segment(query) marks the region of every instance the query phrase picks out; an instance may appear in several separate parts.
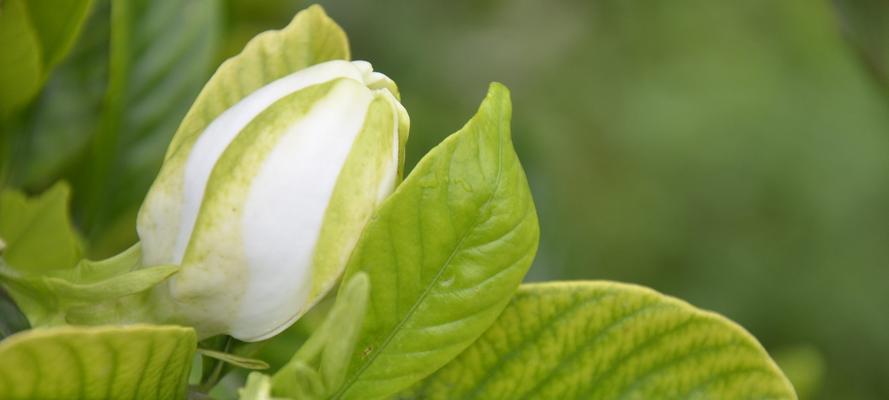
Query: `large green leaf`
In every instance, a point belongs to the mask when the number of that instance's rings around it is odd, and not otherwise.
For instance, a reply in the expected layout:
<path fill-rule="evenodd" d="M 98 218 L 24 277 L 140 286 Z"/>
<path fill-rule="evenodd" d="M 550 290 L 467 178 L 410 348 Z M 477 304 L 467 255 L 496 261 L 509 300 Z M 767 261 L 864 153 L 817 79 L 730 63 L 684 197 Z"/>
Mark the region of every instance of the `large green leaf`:
<path fill-rule="evenodd" d="M 0 3 L 0 54 L 4 60 L 0 65 L 0 115 L 12 112 L 26 103 L 37 94 L 50 70 L 62 59 L 70 48 L 80 29 L 91 5 L 91 0 L 28 1 L 23 0 L 7 0 Z"/>
<path fill-rule="evenodd" d="M 103 113 L 96 133 L 92 136 L 85 164 L 76 175 L 75 209 L 88 237 L 93 240 L 112 238 L 113 243 L 99 243 L 100 248 L 96 255 L 106 255 L 135 240 L 134 234 L 135 214 L 161 163 L 166 146 L 209 73 L 214 54 L 221 17 L 219 0 L 112 0 L 111 5 L 111 28 L 108 84 L 102 107 Z M 122 238 L 121 231 L 129 234 Z"/>
<path fill-rule="evenodd" d="M 81 29 L 92 4 L 92 0 L 56 0 L 51 2 L 43 1 L 25 1 L 28 11 L 28 16 L 34 32 L 39 41 L 46 73 L 58 63 L 70 50 Z"/>
<path fill-rule="evenodd" d="M 39 45 L 27 18 L 27 11 L 24 0 L 8 0 L 0 4 L 0 47 L 3 61 L 0 65 L 0 117 L 10 113 L 21 106 L 33 97 L 39 89 L 42 67 L 41 63 Z"/>
<path fill-rule="evenodd" d="M 122 327 L 104 327 L 86 328 L 70 326 L 26 331 L 10 337 L 0 343 L 0 398 L 11 400 L 40 399 L 44 400 L 65 399 L 180 399 L 185 397 L 186 385 L 196 345 L 196 333 L 188 327 L 135 325 Z"/>
<path fill-rule="evenodd" d="M 638 286 L 606 282 L 567 282 L 524 285 L 498 319 L 480 339 L 453 361 L 430 377 L 404 398 L 431 399 L 693 399 L 797 399 L 793 388 L 760 344 L 741 327 L 719 315 L 699 310 L 684 302 Z"/>
<path fill-rule="evenodd" d="M 110 33 L 110 3 L 106 0 L 96 2 L 72 51 L 50 76 L 40 95 L 18 125 L 7 127 L 10 144 L 14 149 L 8 154 L 11 171 L 11 184 L 37 191 L 49 185 L 65 173 L 70 176 L 75 163 L 85 150 L 92 134 L 97 130 L 103 109 L 102 100 L 106 92 L 108 75 L 108 44 Z"/>
<path fill-rule="evenodd" d="M 5 249 L 0 249 L 3 257 L 10 265 L 19 270 L 36 273 L 73 267 L 78 261 L 81 255 L 79 239 L 69 220 L 68 213 L 69 187 L 61 182 L 39 196 L 30 199 L 18 191 L 7 190 L 0 193 L 0 237 L 5 243 Z"/>
<path fill-rule="evenodd" d="M 439 368 L 473 342 L 496 318 L 520 283 L 536 252 L 539 235 L 536 213 L 525 176 L 513 147 L 510 135 L 511 106 L 507 88 L 494 83 L 476 115 L 467 125 L 430 152 L 383 205 L 367 226 L 349 262 L 345 279 L 362 271 L 368 273 L 372 287 L 367 318 L 346 382 L 332 397 L 370 399 L 384 397 L 405 388 Z"/>

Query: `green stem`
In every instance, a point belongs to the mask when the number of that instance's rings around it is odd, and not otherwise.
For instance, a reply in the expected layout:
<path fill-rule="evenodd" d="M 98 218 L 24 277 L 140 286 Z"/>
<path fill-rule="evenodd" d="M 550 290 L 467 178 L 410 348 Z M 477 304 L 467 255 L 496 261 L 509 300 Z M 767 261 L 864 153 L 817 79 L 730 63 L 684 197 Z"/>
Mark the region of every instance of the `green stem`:
<path fill-rule="evenodd" d="M 201 383 L 200 390 L 205 393 L 209 393 L 222 377 L 222 371 L 226 363 L 218 359 L 213 359 L 212 364 L 212 371 L 210 375 L 205 378 L 204 382 Z M 233 338 L 227 335 L 221 352 L 228 353 L 233 343 Z"/>

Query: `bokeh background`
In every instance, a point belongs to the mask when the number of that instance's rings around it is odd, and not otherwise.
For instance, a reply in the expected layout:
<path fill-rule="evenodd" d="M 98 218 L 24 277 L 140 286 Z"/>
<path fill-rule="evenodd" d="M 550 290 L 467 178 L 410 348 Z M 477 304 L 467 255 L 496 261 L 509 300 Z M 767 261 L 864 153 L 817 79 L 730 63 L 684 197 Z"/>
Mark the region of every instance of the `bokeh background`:
<path fill-rule="evenodd" d="M 350 36 L 354 59 L 366 59 L 397 82 L 413 123 L 407 158 L 409 165 L 471 117 L 490 81 L 501 81 L 513 90 L 514 139 L 537 202 L 542 232 L 541 248 L 528 280 L 607 279 L 642 284 L 730 317 L 755 334 L 791 376 L 803 399 L 889 399 L 889 2 L 882 0 L 554 0 L 453 0 L 449 1 L 333 0 L 320 2 Z M 128 25 L 108 24 L 118 14 L 98 0 L 72 54 L 52 73 L 42 94 L 5 128 L 4 183 L 36 194 L 58 179 L 68 179 L 74 190 L 72 210 L 90 256 L 108 256 L 134 242 L 133 217 L 181 116 L 213 69 L 260 31 L 282 27 L 309 2 L 260 0 L 189 0 L 183 13 L 171 0 L 135 1 Z M 107 38 L 123 28 L 132 32 L 133 49 L 121 56 Z"/>

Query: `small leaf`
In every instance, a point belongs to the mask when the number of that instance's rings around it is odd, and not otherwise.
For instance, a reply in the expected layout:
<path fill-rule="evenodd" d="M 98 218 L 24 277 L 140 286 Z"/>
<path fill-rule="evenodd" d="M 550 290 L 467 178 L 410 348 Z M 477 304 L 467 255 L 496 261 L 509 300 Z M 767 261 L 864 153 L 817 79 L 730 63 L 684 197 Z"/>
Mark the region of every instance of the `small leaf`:
<path fill-rule="evenodd" d="M 196 344 L 195 332 L 187 327 L 135 325 L 120 327 L 98 327 L 88 328 L 71 326 L 32 330 L 13 335 L 0 343 L 0 398 L 11 400 L 22 399 L 108 399 L 129 398 L 184 399 L 187 381 Z"/>
<path fill-rule="evenodd" d="M 233 354 L 206 349 L 198 349 L 198 353 L 204 356 L 212 358 L 240 368 L 252 370 L 260 370 L 269 369 L 269 364 L 261 360 L 240 356 Z"/>
<path fill-rule="evenodd" d="M 338 297 L 330 316 L 330 322 L 326 328 L 328 337 L 321 357 L 320 370 L 323 381 L 328 388 L 337 388 L 342 384 L 348 371 L 349 363 L 358 341 L 360 331 L 366 315 L 370 287 L 369 280 L 365 272 L 353 276 Z"/>
<path fill-rule="evenodd" d="M 58 183 L 38 197 L 28 199 L 18 191 L 7 190 L 0 193 L 0 237 L 5 243 L 5 248 L 2 252 L 3 259 L 19 271 L 42 272 L 73 267 L 80 258 L 81 253 L 79 240 L 69 220 L 68 214 L 69 188 L 65 183 Z"/>
<path fill-rule="evenodd" d="M 741 327 L 719 315 L 699 310 L 686 303 L 642 287 L 608 282 L 568 282 L 524 285 L 504 312 L 483 336 L 457 358 L 423 382 L 410 394 L 401 398 L 432 399 L 742 399 L 797 399 L 793 388 L 760 344 Z"/>
<path fill-rule="evenodd" d="M 271 381 L 269 377 L 263 374 L 254 372 L 249 374 L 244 387 L 238 390 L 239 400 L 271 400 L 270 392 L 271 388 Z"/>
<path fill-rule="evenodd" d="M 8 154 L 11 172 L 10 179 L 12 184 L 36 191 L 48 186 L 62 176 L 70 178 L 76 173 L 75 162 L 82 156 L 93 132 L 97 129 L 102 111 L 102 100 L 107 88 L 108 66 L 108 42 L 110 19 L 110 5 L 108 0 L 99 0 L 92 9 L 84 25 L 83 31 L 70 53 L 48 78 L 41 94 L 27 112 L 21 115 L 22 123 L 12 126 L 5 126 L 7 139 L 15 150 Z"/>
<path fill-rule="evenodd" d="M 34 327 L 59 325 L 65 323 L 87 324 L 91 325 L 143 321 L 150 321 L 148 291 L 179 270 L 178 266 L 154 266 L 142 269 L 139 246 L 137 245 L 117 256 L 99 262 L 83 260 L 74 268 L 70 269 L 50 271 L 42 274 L 24 273 L 6 266 L 0 258 L 0 281 L 8 290 Z"/>
<path fill-rule="evenodd" d="M 441 367 L 472 343 L 497 317 L 520 283 L 535 255 L 539 236 L 536 212 L 525 176 L 511 142 L 510 129 L 511 106 L 507 88 L 494 83 L 477 113 L 465 127 L 428 153 L 378 211 L 366 228 L 349 262 L 344 280 L 362 271 L 369 275 L 372 287 L 367 318 L 347 379 L 332 398 L 367 399 L 386 397 L 407 387 Z"/>
<path fill-rule="evenodd" d="M 275 375 L 272 379 L 272 394 L 278 397 L 283 397 L 304 400 L 321 400 L 327 398 L 328 389 L 326 388 L 318 371 L 300 360 L 293 360 Z"/>
<path fill-rule="evenodd" d="M 367 303 L 370 289 L 367 274 L 359 273 L 354 276 L 340 289 L 334 305 L 323 324 L 319 327 L 293 357 L 272 379 L 272 391 L 273 395 L 301 399 L 316 398 L 320 399 L 329 397 L 332 391 L 339 387 L 345 378 L 367 310 Z"/>

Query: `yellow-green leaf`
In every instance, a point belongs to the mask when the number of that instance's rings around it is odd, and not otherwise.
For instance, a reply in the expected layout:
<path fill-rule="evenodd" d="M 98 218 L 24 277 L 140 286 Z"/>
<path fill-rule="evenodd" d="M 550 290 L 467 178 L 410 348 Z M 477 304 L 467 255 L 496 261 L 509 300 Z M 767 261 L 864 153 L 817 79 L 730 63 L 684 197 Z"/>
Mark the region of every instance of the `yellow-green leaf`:
<path fill-rule="evenodd" d="M 30 199 L 18 191 L 7 190 L 0 193 L 0 238 L 6 243 L 2 252 L 3 257 L 14 269 L 36 273 L 73 267 L 80 259 L 81 253 L 79 240 L 68 218 L 69 189 L 66 184 L 61 183 L 54 186 L 39 196 Z"/>
<path fill-rule="evenodd" d="M 190 327 L 135 325 L 122 327 L 101 327 L 87 328 L 70 326 L 26 331 L 10 337 L 0 343 L 0 398 L 8 400 L 119 399 L 181 399 L 185 397 L 186 386 L 196 345 L 196 334 Z"/>
<path fill-rule="evenodd" d="M 280 397 L 287 397 L 305 400 L 326 398 L 342 384 L 348 370 L 352 355 L 356 346 L 366 313 L 369 294 L 369 280 L 366 274 L 360 273 L 350 278 L 343 286 L 337 295 L 336 302 L 324 322 L 303 345 L 287 364 L 272 377 L 271 393 Z"/>
<path fill-rule="evenodd" d="M 378 211 L 366 228 L 347 266 L 345 279 L 364 271 L 370 278 L 371 292 L 365 324 L 345 382 L 332 398 L 365 399 L 383 398 L 398 392 L 441 367 L 472 343 L 495 320 L 518 286 L 535 256 L 539 235 L 536 212 L 526 178 L 512 144 L 510 132 L 511 105 L 507 88 L 495 82 L 474 117 L 465 126 L 427 154 Z"/>
<path fill-rule="evenodd" d="M 699 310 L 684 302 L 638 286 L 607 282 L 567 282 L 524 285 L 498 319 L 483 336 L 457 358 L 403 397 L 419 399 L 558 399 L 562 400 L 663 399 L 797 399 L 792 386 L 759 343 L 740 326 L 715 313 Z"/>

